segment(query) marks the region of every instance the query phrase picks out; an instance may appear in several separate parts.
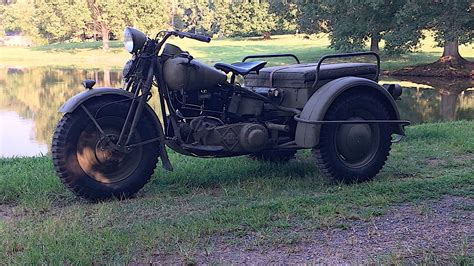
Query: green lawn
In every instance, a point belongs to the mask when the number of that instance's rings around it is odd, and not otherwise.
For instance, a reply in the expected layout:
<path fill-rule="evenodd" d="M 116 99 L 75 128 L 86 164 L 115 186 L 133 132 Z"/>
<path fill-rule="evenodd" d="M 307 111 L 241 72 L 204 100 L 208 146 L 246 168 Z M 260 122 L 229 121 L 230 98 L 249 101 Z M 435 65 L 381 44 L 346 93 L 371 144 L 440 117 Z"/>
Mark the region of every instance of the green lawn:
<path fill-rule="evenodd" d="M 408 128 L 407 137 L 402 143 L 394 145 L 387 165 L 374 181 L 355 185 L 336 184 L 318 175 L 308 150 L 299 152 L 296 159 L 285 165 L 277 165 L 254 162 L 244 157 L 224 159 L 201 159 L 182 156 L 174 153 L 170 156 L 176 170 L 169 174 L 158 168 L 150 183 L 133 199 L 122 201 L 111 201 L 94 204 L 82 201 L 72 195 L 62 186 L 56 177 L 49 157 L 0 159 L 0 213 L 8 213 L 0 218 L 0 259 L 1 263 L 28 264 L 106 264 L 145 261 L 153 254 L 176 253 L 184 262 L 193 262 L 195 252 L 210 249 L 214 237 L 225 237 L 238 246 L 245 246 L 249 239 L 258 247 L 285 245 L 295 245 L 308 233 L 319 228 L 346 228 L 348 220 L 366 220 L 386 212 L 389 207 L 403 203 L 415 203 L 428 199 L 440 199 L 444 194 L 474 198 L 474 122 L 456 122 L 419 125 Z"/>
<path fill-rule="evenodd" d="M 253 54 L 286 53 L 294 53 L 304 62 L 316 62 L 323 54 L 334 53 L 334 51 L 328 48 L 329 42 L 327 36 L 314 36 L 310 39 L 303 39 L 303 35 L 298 36 L 288 35 L 273 36 L 271 40 L 264 41 L 257 38 L 232 39 L 214 40 L 210 43 L 203 43 L 188 39 L 173 39 L 172 42 L 191 53 L 195 58 L 203 60 L 208 63 L 223 62 L 238 62 L 246 55 Z M 105 52 L 100 49 L 101 43 L 97 42 L 71 43 L 55 44 L 30 48 L 0 47 L 0 66 L 21 66 L 25 67 L 44 66 L 53 66 L 87 68 L 100 68 L 104 67 L 119 68 L 131 57 L 124 49 L 121 41 L 111 41 L 111 51 Z M 442 48 L 436 48 L 433 39 L 429 37 L 424 40 L 418 52 L 398 56 L 388 57 L 382 54 L 382 69 L 387 70 L 397 69 L 409 65 L 423 64 L 436 61 L 442 53 Z M 472 46 L 461 46 L 460 50 L 462 55 L 470 60 L 474 60 L 474 51 Z M 287 63 L 292 61 L 280 61 L 277 63 Z"/>

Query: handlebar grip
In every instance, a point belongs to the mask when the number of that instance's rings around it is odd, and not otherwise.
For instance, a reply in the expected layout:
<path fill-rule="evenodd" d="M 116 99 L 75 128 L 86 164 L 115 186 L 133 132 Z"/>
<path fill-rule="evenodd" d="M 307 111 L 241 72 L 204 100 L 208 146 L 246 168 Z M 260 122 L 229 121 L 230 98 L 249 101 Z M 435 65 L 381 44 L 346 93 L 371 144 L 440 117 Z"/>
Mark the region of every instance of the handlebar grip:
<path fill-rule="evenodd" d="M 187 33 L 189 34 L 189 38 L 190 38 L 200 41 L 209 43 L 211 41 L 211 37 L 207 36 L 201 35 L 191 33 Z"/>
<path fill-rule="evenodd" d="M 173 31 L 172 30 L 172 34 L 181 38 L 185 38 L 184 37 L 193 39 L 204 42 L 209 42 L 211 41 L 211 37 L 206 36 L 202 35 L 195 34 L 187 32 Z"/>

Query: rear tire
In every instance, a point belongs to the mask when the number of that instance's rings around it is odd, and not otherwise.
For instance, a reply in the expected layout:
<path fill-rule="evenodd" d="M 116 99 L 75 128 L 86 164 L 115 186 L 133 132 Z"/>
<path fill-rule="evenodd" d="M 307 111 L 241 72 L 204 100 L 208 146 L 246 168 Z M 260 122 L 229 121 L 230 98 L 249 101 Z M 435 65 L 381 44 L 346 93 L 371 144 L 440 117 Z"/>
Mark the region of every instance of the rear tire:
<path fill-rule="evenodd" d="M 332 125 L 326 124 L 321 127 L 319 144 L 313 150 L 316 164 L 322 174 L 335 180 L 349 183 L 369 180 L 374 178 L 383 167 L 389 154 L 391 143 L 391 134 L 392 130 L 390 125 L 378 124 L 350 124 Z M 386 120 L 390 119 L 389 113 L 383 102 L 377 96 L 367 93 L 350 91 L 339 96 L 330 107 L 325 116 L 324 120 L 357 120 L 361 119 L 370 120 Z"/>
<path fill-rule="evenodd" d="M 263 151 L 256 153 L 250 154 L 249 157 L 250 158 L 254 160 L 266 162 L 283 163 L 287 162 L 294 158 L 297 151 L 298 150 L 265 150 L 267 151 Z"/>
<path fill-rule="evenodd" d="M 121 198 L 127 198 L 132 196 L 148 182 L 156 166 L 159 153 L 158 145 L 154 143 L 135 147 L 130 153 L 120 152 L 113 149 L 105 138 L 101 137 L 91 120 L 81 108 L 78 108 L 71 113 L 66 113 L 58 123 L 53 136 L 52 147 L 52 156 L 54 168 L 61 181 L 74 193 L 78 196 L 93 201 L 114 197 Z M 96 119 L 112 142 L 116 141 L 128 111 L 129 102 L 116 102 L 112 104 L 117 99 L 110 97 L 106 98 L 100 97 L 86 104 L 87 109 L 92 115 L 96 115 Z M 155 127 L 150 114 L 145 109 L 132 137 L 131 144 L 157 137 L 158 133 Z"/>

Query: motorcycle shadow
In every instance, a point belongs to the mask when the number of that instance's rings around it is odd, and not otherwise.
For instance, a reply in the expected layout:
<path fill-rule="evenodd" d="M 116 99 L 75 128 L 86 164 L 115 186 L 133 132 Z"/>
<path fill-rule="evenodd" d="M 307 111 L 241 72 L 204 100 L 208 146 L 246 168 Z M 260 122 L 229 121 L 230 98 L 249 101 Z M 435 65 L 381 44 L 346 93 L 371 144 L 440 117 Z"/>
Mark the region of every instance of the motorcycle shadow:
<path fill-rule="evenodd" d="M 198 188 L 203 189 L 210 188 L 234 186 L 239 186 L 243 183 L 259 183 L 263 182 L 280 183 L 290 186 L 294 183 L 300 183 L 308 179 L 320 185 L 328 181 L 321 177 L 316 168 L 312 160 L 312 156 L 307 152 L 299 152 L 294 160 L 284 163 L 276 163 L 255 161 L 245 156 L 229 158 L 197 158 L 189 157 L 173 153 L 169 155 L 174 167 L 174 172 L 167 172 L 163 170 L 157 170 L 149 185 L 149 189 L 167 190 L 165 191 Z"/>

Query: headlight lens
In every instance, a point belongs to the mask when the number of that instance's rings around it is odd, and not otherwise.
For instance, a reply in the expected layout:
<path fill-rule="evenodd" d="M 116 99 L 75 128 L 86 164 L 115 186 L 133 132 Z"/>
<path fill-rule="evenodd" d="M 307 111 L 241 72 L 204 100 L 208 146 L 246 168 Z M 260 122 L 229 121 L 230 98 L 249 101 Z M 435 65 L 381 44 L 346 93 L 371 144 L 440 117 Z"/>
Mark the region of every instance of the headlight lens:
<path fill-rule="evenodd" d="M 126 27 L 124 31 L 124 45 L 126 50 L 130 53 L 135 53 L 139 51 L 143 46 L 145 43 L 147 39 L 146 35 L 140 31 L 136 29 L 130 27 Z"/>
<path fill-rule="evenodd" d="M 127 27 L 124 31 L 124 45 L 126 50 L 130 53 L 134 52 L 133 51 L 133 47 L 134 47 L 132 35 L 130 29 L 129 31 Z"/>

